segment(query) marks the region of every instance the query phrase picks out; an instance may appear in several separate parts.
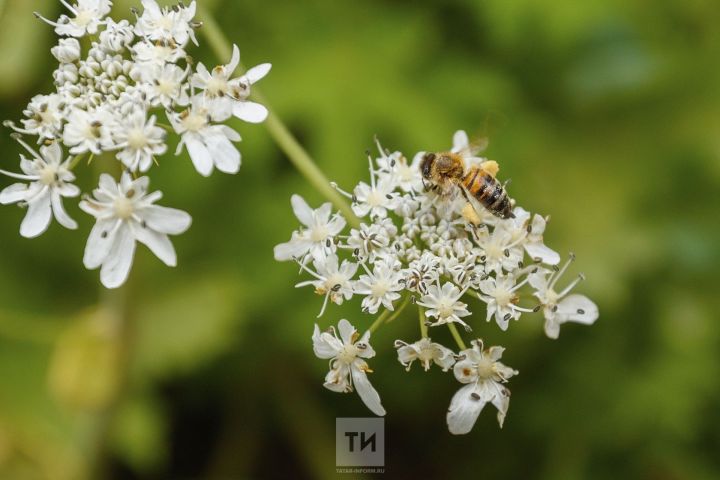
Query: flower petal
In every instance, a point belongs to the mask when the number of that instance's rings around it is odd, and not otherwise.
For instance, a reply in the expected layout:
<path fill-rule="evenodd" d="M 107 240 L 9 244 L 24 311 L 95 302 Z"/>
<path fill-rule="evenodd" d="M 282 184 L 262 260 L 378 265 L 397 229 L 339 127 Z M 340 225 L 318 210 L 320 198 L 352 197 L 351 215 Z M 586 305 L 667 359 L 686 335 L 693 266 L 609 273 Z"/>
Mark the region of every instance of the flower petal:
<path fill-rule="evenodd" d="M 560 261 L 560 255 L 556 252 L 540 242 L 525 243 L 525 250 L 532 259 L 540 259 L 544 263 L 550 265 L 557 265 Z"/>
<path fill-rule="evenodd" d="M 51 200 L 52 210 L 54 214 L 56 220 L 63 226 L 69 229 L 77 229 L 77 223 L 67 214 L 65 210 L 62 202 L 62 198 L 59 193 L 55 191 L 51 193 Z"/>
<path fill-rule="evenodd" d="M 192 218 L 187 212 L 177 209 L 155 205 L 151 205 L 142 209 L 141 214 L 142 218 L 146 223 L 149 228 L 163 234 L 170 234 L 175 235 L 184 233 L 190 226 L 192 222 Z"/>
<path fill-rule="evenodd" d="M 294 213 L 301 223 L 307 227 L 311 227 L 313 225 L 314 219 L 313 211 L 306 202 L 300 195 L 294 194 L 291 198 L 291 203 Z"/>
<path fill-rule="evenodd" d="M 112 246 L 108 255 L 102 265 L 100 276 L 102 284 L 108 288 L 116 288 L 122 285 L 127 279 L 133 260 L 136 242 L 128 224 L 123 224 L 118 229 Z"/>
<path fill-rule="evenodd" d="M 177 263 L 177 259 L 175 250 L 171 242 L 166 234 L 158 232 L 148 226 L 144 227 L 134 222 L 131 226 L 134 235 L 137 240 L 145 245 L 162 261 L 168 266 L 175 267 Z"/>
<path fill-rule="evenodd" d="M 349 321 L 345 319 L 341 319 L 338 324 L 338 330 L 340 334 L 340 337 L 344 344 L 348 345 L 353 343 L 351 338 L 356 331 L 355 327 L 352 326 Z"/>
<path fill-rule="evenodd" d="M 589 325 L 593 324 L 597 320 L 599 313 L 597 305 L 584 295 L 578 294 L 570 294 L 558 303 L 558 309 L 556 313 L 563 322 L 567 321 Z"/>
<path fill-rule="evenodd" d="M 15 183 L 7 187 L 0 192 L 0 204 L 5 205 L 25 200 L 27 195 L 28 187 L 26 184 L 20 183 Z"/>
<path fill-rule="evenodd" d="M 274 258 L 278 261 L 285 261 L 292 260 L 296 258 L 300 258 L 307 254 L 313 244 L 308 240 L 303 238 L 299 235 L 293 235 L 293 237 L 289 242 L 281 243 L 274 247 Z"/>
<path fill-rule="evenodd" d="M 319 329 L 319 325 L 315 324 L 312 339 L 314 352 L 317 357 L 323 359 L 327 359 L 334 358 L 338 353 L 342 347 L 339 341 L 331 335 L 322 335 Z"/>
<path fill-rule="evenodd" d="M 458 152 L 469 147 L 469 140 L 468 136 L 466 132 L 462 130 L 459 130 L 454 133 L 453 138 L 453 144 L 452 151 L 457 153 Z"/>
<path fill-rule="evenodd" d="M 254 84 L 268 74 L 272 66 L 270 63 L 264 63 L 255 66 L 249 69 L 244 76 L 249 82 L 249 83 Z"/>
<path fill-rule="evenodd" d="M 205 144 L 193 135 L 184 135 L 185 145 L 190 156 L 193 164 L 198 172 L 203 176 L 208 177 L 212 173 L 214 165 L 213 158 Z"/>
<path fill-rule="evenodd" d="M 258 103 L 249 101 L 237 102 L 233 107 L 233 115 L 242 120 L 251 123 L 261 123 L 268 117 L 268 111 L 266 107 Z"/>
<path fill-rule="evenodd" d="M 479 415 L 487 402 L 488 401 L 476 392 L 476 383 L 471 383 L 459 389 L 453 397 L 447 415 L 447 422 L 450 433 L 457 435 L 469 433 L 476 422 Z"/>
<path fill-rule="evenodd" d="M 46 231 L 50 223 L 52 215 L 51 202 L 51 192 L 45 191 L 29 203 L 27 212 L 21 224 L 20 233 L 23 237 L 29 238 L 33 238 L 38 236 Z"/>
<path fill-rule="evenodd" d="M 381 403 L 379 394 L 370 383 L 364 370 L 360 369 L 357 362 L 351 366 L 351 370 L 354 386 L 358 394 L 368 408 L 374 413 L 379 416 L 384 416 L 386 412 Z M 361 365 L 365 366 L 364 361 Z"/>
<path fill-rule="evenodd" d="M 350 368 L 348 364 L 335 361 L 332 369 L 327 373 L 325 378 L 324 387 L 332 391 L 342 393 L 350 391 L 350 385 L 348 381 L 350 373 Z"/>
<path fill-rule="evenodd" d="M 240 153 L 226 136 L 221 134 L 206 136 L 205 143 L 215 165 L 220 171 L 225 173 L 234 174 L 239 171 L 241 157 Z"/>
<path fill-rule="evenodd" d="M 239 63 L 240 59 L 240 53 L 239 49 L 237 45 L 233 44 L 232 55 L 230 60 L 227 65 L 226 70 L 227 75 L 231 75 L 237 67 Z"/>
<path fill-rule="evenodd" d="M 86 244 L 83 261 L 85 267 L 91 270 L 97 268 L 103 263 L 109 252 L 114 242 L 116 232 L 113 228 L 117 220 L 113 218 L 109 219 L 102 219 L 97 221 L 91 231 Z"/>

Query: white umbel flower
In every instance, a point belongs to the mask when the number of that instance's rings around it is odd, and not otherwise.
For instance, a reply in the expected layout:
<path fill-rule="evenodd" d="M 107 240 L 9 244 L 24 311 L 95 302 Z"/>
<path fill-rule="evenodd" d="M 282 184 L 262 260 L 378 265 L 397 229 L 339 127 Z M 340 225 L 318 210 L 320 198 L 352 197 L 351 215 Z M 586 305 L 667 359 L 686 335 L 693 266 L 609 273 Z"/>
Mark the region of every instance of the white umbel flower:
<path fill-rule="evenodd" d="M 339 266 L 338 257 L 333 253 L 325 257 L 314 259 L 313 264 L 316 270 L 315 272 L 306 266 L 300 261 L 301 268 L 310 273 L 316 279 L 298 283 L 295 287 L 300 287 L 311 285 L 315 287 L 316 294 L 324 296 L 324 301 L 318 317 L 322 316 L 327 305 L 328 300 L 338 305 L 342 304 L 344 300 L 349 300 L 353 295 L 353 284 L 352 279 L 356 272 L 358 267 L 355 263 L 344 260 Z"/>
<path fill-rule="evenodd" d="M 457 380 L 465 384 L 453 397 L 447 415 L 447 423 L 451 434 L 465 434 L 470 432 L 483 408 L 488 403 L 492 403 L 498 410 L 497 419 L 501 428 L 509 406 L 510 392 L 503 384 L 511 377 L 519 373 L 515 370 L 506 366 L 499 361 L 504 351 L 504 347 L 494 346 L 484 350 L 482 340 L 473 340 L 471 349 L 467 349 L 460 352 L 460 357 L 464 357 L 455 364 L 454 373 Z"/>
<path fill-rule="evenodd" d="M 167 110 L 172 108 L 173 105 L 179 105 L 183 106 L 189 104 L 189 99 L 187 93 L 188 86 L 186 81 L 187 71 L 182 69 L 176 65 L 168 63 L 155 64 L 157 63 L 150 63 L 135 65 L 136 70 L 135 74 L 142 79 L 144 83 L 143 87 L 148 103 L 154 107 L 161 106 Z"/>
<path fill-rule="evenodd" d="M 563 323 L 570 322 L 591 325 L 597 320 L 599 313 L 597 305 L 584 295 L 578 294 L 570 294 L 571 290 L 584 278 L 581 274 L 573 280 L 569 285 L 559 292 L 554 291 L 556 283 L 574 260 L 574 255 L 572 255 L 559 271 L 551 272 L 545 269 L 541 269 L 529 276 L 529 284 L 537 290 L 534 294 L 540 301 L 546 321 L 544 327 L 546 335 L 550 338 L 557 339 L 559 335 L 560 327 Z"/>
<path fill-rule="evenodd" d="M 190 108 L 179 114 L 167 114 L 176 132 L 182 136 L 176 151 L 177 155 L 185 147 L 198 173 L 204 176 L 209 177 L 215 167 L 223 173 L 234 174 L 238 172 L 241 164 L 241 155 L 232 142 L 237 142 L 242 139 L 236 131 L 225 125 L 217 125 L 211 124 L 208 112 L 202 103 L 202 99 L 196 97 L 193 101 Z"/>
<path fill-rule="evenodd" d="M 429 370 L 432 363 L 438 365 L 443 371 L 447 371 L 455 362 L 455 356 L 452 350 L 445 347 L 438 343 L 432 342 L 430 338 L 423 338 L 411 344 L 408 344 L 400 340 L 396 340 L 394 345 L 397 350 L 398 358 L 399 362 L 409 371 L 413 362 L 417 360 L 423 367 L 425 371 Z"/>
<path fill-rule="evenodd" d="M 304 261 L 307 255 L 315 259 L 322 259 L 335 250 L 335 238 L 346 225 L 346 221 L 340 214 L 332 215 L 332 203 L 325 203 L 314 211 L 300 195 L 295 194 L 291 198 L 291 205 L 296 216 L 304 228 L 293 233 L 290 241 L 275 246 L 274 251 L 275 260 L 282 261 L 297 259 Z"/>
<path fill-rule="evenodd" d="M 76 186 L 69 182 L 75 181 L 75 175 L 68 169 L 70 158 L 62 162 L 62 149 L 58 143 L 54 142 L 47 146 L 41 146 L 39 154 L 33 150 L 23 141 L 19 140 L 33 158 L 29 159 L 22 156 L 20 166 L 24 174 L 17 174 L 0 169 L 0 173 L 21 180 L 29 181 L 29 184 L 21 183 L 12 184 L 0 192 L 0 203 L 4 204 L 17 203 L 27 206 L 27 212 L 20 228 L 20 234 L 25 237 L 30 238 L 38 236 L 46 231 L 53 216 L 63 226 L 70 229 L 77 229 L 77 223 L 68 216 L 63 206 L 62 197 L 77 197 L 81 191 Z"/>
<path fill-rule="evenodd" d="M 197 45 L 192 23 L 196 10 L 196 2 L 192 1 L 187 8 L 181 4 L 174 7 L 167 7 L 161 8 L 155 0 L 142 0 L 143 12 L 136 22 L 135 33 L 153 42 L 167 42 L 172 41 L 183 47 L 191 39 Z"/>
<path fill-rule="evenodd" d="M 55 32 L 61 36 L 83 37 L 87 34 L 94 35 L 97 31 L 104 17 L 110 12 L 112 5 L 112 0 L 78 0 L 73 6 L 64 0 L 60 2 L 71 12 L 72 17 L 65 14 L 61 15 L 57 22 L 49 20 L 36 13 L 35 16 L 43 20 L 47 23 L 55 27 Z"/>
<path fill-rule="evenodd" d="M 438 319 L 429 326 L 435 326 L 454 322 L 462 325 L 467 331 L 471 330 L 470 326 L 460 318 L 471 315 L 465 303 L 461 302 L 460 299 L 464 294 L 466 290 L 461 290 L 451 282 L 446 282 L 441 287 L 439 282 L 435 285 L 429 286 L 426 293 L 417 304 L 427 308 L 426 315 Z"/>
<path fill-rule="evenodd" d="M 494 315 L 497 324 L 503 331 L 507 330 L 510 319 L 518 320 L 522 312 L 533 312 L 534 310 L 516 305 L 519 299 L 516 292 L 528 281 L 528 277 L 519 283 L 515 283 L 515 279 L 511 276 L 505 275 L 496 275 L 498 276 L 488 278 L 479 282 L 480 291 L 483 293 L 478 296 L 487 303 L 487 311 L 486 320 L 489 322 Z"/>
<path fill-rule="evenodd" d="M 402 274 L 386 262 L 377 262 L 371 272 L 363 265 L 367 274 L 361 275 L 355 286 L 355 292 L 360 295 L 366 295 L 361 304 L 363 311 L 373 314 L 377 313 L 378 310 L 381 305 L 389 310 L 394 311 L 393 302 L 399 299 L 401 295 L 397 292 L 404 290 L 404 286 L 399 282 L 402 278 Z"/>
<path fill-rule="evenodd" d="M 164 154 L 168 148 L 164 142 L 165 134 L 164 130 L 156 125 L 156 116 L 152 116 L 148 119 L 144 110 L 136 109 L 121 121 L 114 134 L 116 148 L 122 149 L 117 153 L 117 158 L 131 171 L 139 170 L 144 173 L 149 169 L 153 162 L 154 157 Z"/>
<path fill-rule="evenodd" d="M 90 152 L 97 155 L 112 147 L 112 138 L 110 133 L 115 125 L 115 120 L 112 115 L 101 109 L 91 112 L 77 108 L 72 110 L 67 119 L 63 134 L 63 142 L 70 147 L 70 153 L 75 154 Z"/>
<path fill-rule="evenodd" d="M 66 106 L 66 101 L 61 95 L 55 94 L 49 95 L 38 95 L 34 96 L 23 113 L 27 118 L 22 120 L 24 129 L 14 128 L 11 123 L 10 126 L 22 134 L 37 135 L 40 141 L 44 139 L 54 139 L 61 135 L 62 123 L 64 115 L 64 110 Z"/>
<path fill-rule="evenodd" d="M 85 198 L 80 204 L 81 209 L 95 217 L 96 221 L 88 239 L 83 260 L 87 269 L 101 268 L 100 276 L 102 284 L 109 288 L 117 288 L 126 281 L 132 264 L 137 240 L 143 243 L 161 260 L 168 266 L 176 266 L 176 253 L 167 235 L 176 235 L 185 232 L 191 224 L 190 214 L 180 210 L 154 205 L 162 196 L 162 192 L 147 193 L 149 182 L 148 177 L 142 177 L 134 181 L 128 173 L 123 173 L 120 183 L 116 183 L 110 175 L 101 174 L 99 187 L 93 192 L 95 198 Z"/>
<path fill-rule="evenodd" d="M 324 386 L 330 390 L 337 392 L 351 392 L 354 388 L 367 407 L 376 415 L 383 416 L 386 412 L 381 403 L 379 395 L 367 378 L 367 373 L 372 372 L 364 359 L 373 357 L 375 353 L 369 343 L 370 335 L 369 331 L 361 336 L 348 320 L 342 319 L 338 324 L 339 337 L 335 329 L 331 327 L 331 332 L 321 332 L 316 323 L 312 337 L 314 352 L 318 358 L 330 360 L 330 370 L 326 376 Z"/>
<path fill-rule="evenodd" d="M 244 76 L 234 79 L 230 79 L 239 64 L 240 54 L 237 45 L 233 45 L 232 58 L 228 64 L 215 67 L 211 72 L 200 62 L 197 66 L 197 72 L 192 76 L 191 81 L 192 86 L 201 91 L 205 101 L 205 105 L 214 121 L 223 121 L 233 115 L 242 120 L 252 123 L 259 123 L 265 120 L 268 114 L 267 109 L 262 105 L 248 100 L 251 85 L 263 78 L 269 72 L 271 65 L 267 63 L 252 67 Z"/>

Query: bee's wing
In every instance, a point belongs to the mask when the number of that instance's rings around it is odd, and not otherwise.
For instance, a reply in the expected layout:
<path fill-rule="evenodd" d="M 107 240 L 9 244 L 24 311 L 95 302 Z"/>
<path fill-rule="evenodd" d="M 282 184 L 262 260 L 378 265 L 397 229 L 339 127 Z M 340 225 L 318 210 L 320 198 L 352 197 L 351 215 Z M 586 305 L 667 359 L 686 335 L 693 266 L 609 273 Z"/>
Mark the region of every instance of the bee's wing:
<path fill-rule="evenodd" d="M 489 139 L 486 135 L 482 137 L 473 138 L 473 140 L 469 143 L 468 148 L 469 153 L 473 156 L 476 156 L 487 148 L 489 143 Z"/>

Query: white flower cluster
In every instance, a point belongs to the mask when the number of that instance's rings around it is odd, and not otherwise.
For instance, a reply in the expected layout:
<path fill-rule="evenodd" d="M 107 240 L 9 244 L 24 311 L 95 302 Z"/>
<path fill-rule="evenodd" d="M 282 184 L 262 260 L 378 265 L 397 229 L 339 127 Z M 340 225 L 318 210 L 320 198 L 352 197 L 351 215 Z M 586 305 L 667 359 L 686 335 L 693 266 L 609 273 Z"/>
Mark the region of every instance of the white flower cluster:
<path fill-rule="evenodd" d="M 73 4 L 60 0 L 69 12 L 54 21 L 35 15 L 54 27 L 60 39 L 50 51 L 60 64 L 53 74 L 55 92 L 34 96 L 25 110 L 21 125 L 5 122 L 29 156 L 21 155 L 20 173 L 0 170 L 5 175 L 26 182 L 12 184 L 0 192 L 0 204 L 16 203 L 28 209 L 19 232 L 26 237 L 36 237 L 47 229 L 53 216 L 64 228 L 76 229 L 78 224 L 63 209 L 63 197 L 78 197 L 81 191 L 74 183 L 74 170 L 83 159 L 108 171 L 100 176 L 98 189 L 80 202 L 81 209 L 95 217 L 97 222 L 88 239 L 83 263 L 90 269 L 101 268 L 101 281 L 108 288 L 118 287 L 126 280 L 132 263 L 136 241 L 143 243 L 167 265 L 176 265 L 176 256 L 167 234 L 181 234 L 190 227 L 191 218 L 186 212 L 154 205 L 161 197 L 161 192 L 147 193 L 149 179 L 144 175 L 168 149 L 168 134 L 179 136 L 176 156 L 185 148 L 196 170 L 203 176 L 209 176 L 215 168 L 226 173 L 238 173 L 242 157 L 233 142 L 241 140 L 239 134 L 222 123 L 234 116 L 248 122 L 263 122 L 268 112 L 264 106 L 248 100 L 251 86 L 269 72 L 270 63 L 250 68 L 244 76 L 232 77 L 239 64 L 239 49 L 235 46 L 229 63 L 209 70 L 201 63 L 194 64 L 185 49 L 191 41 L 196 44 L 195 2 L 162 8 L 153 0 L 142 0 L 143 12 L 135 11 L 136 23 L 109 18 L 112 0 L 78 0 Z M 35 136 L 35 142 L 24 142 L 23 136 Z M 169 124 L 159 123 L 164 115 Z M 32 148 L 29 143 L 39 144 L 39 149 Z"/>
<path fill-rule="evenodd" d="M 412 343 L 395 341 L 399 361 L 408 368 L 416 359 L 427 371 L 434 362 L 445 372 L 452 368 L 456 379 L 465 384 L 453 397 L 447 417 L 448 428 L 454 435 L 470 432 L 483 406 L 490 402 L 498 409 L 498 422 L 502 424 L 509 405 L 509 390 L 503 385 L 517 372 L 499 362 L 503 347 L 484 348 L 481 340 L 472 340 L 472 348 L 462 348 L 459 353 L 430 340 L 426 328 L 448 324 L 462 346 L 462 341 L 454 325 L 459 324 L 470 332 L 470 302 L 486 304 L 486 321 L 494 321 L 503 332 L 523 315 L 543 311 L 546 336 L 557 339 L 561 324 L 568 322 L 591 324 L 598 318 L 598 308 L 589 298 L 570 292 L 583 277 L 579 276 L 561 288 L 557 284 L 573 260 L 573 255 L 559 268 L 560 256 L 542 242 L 548 219 L 515 206 L 514 218 L 500 219 L 488 211 L 479 211 L 461 195 L 439 195 L 425 185 L 419 168 L 425 152 L 418 153 L 410 163 L 400 152 L 389 153 L 378 144 L 379 158 L 370 159 L 370 183 L 360 182 L 351 193 L 341 192 L 351 199 L 353 212 L 362 220 L 358 228 L 346 229 L 347 221 L 327 203 L 314 211 L 298 194 L 291 197 L 292 208 L 303 226 L 292 234 L 290 241 L 276 246 L 274 253 L 277 261 L 293 260 L 312 278 L 296 286 L 311 286 L 323 299 L 320 316 L 329 302 L 340 304 L 354 297 L 360 297 L 362 311 L 371 315 L 385 308 L 375 324 L 381 323 L 391 311 L 393 319 L 409 302 L 416 305 L 423 321 L 420 340 Z M 375 355 L 368 342 L 371 329 L 358 340 L 359 335 L 346 319 L 340 321 L 338 338 L 333 329 L 321 334 L 316 324 L 313 339 L 315 352 L 320 358 L 333 358 L 325 386 L 334 391 L 350 392 L 354 386 L 368 407 L 379 416 L 385 413 L 375 391 L 366 379 L 367 365 L 363 359 Z M 462 155 L 466 166 L 481 159 L 474 156 L 466 134 L 461 131 L 455 134 L 452 152 Z"/>

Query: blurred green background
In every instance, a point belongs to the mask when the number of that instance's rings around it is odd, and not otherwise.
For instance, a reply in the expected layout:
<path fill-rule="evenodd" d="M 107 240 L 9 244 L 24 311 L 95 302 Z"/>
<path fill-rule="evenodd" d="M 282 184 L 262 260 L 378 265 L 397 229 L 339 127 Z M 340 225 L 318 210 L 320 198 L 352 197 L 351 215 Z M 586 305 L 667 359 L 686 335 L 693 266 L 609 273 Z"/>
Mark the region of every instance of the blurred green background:
<path fill-rule="evenodd" d="M 419 337 L 411 310 L 376 333 L 372 380 L 388 409 L 386 478 L 720 479 L 720 246 L 720 3 L 714 0 L 392 1 L 199 0 L 215 10 L 226 35 L 240 47 L 246 66 L 269 60 L 274 65 L 261 90 L 329 177 L 348 189 L 368 175 L 364 153 L 376 133 L 386 147 L 407 153 L 446 148 L 457 128 L 490 138 L 487 154 L 500 162 L 515 199 L 525 208 L 553 216 L 545 241 L 563 254 L 572 250 L 588 280 L 578 287 L 600 306 L 600 320 L 592 327 L 566 326 L 557 342 L 543 336 L 540 316 L 526 316 L 506 333 L 483 321 L 484 309 L 476 303 L 473 324 L 487 342 L 506 346 L 505 362 L 521 372 L 509 385 L 514 396 L 504 429 L 499 430 L 490 406 L 467 437 L 453 437 L 446 430 L 445 411 L 459 385 L 451 375 L 414 368 L 408 375 L 397 361 L 392 341 Z M 321 387 L 327 365 L 312 354 L 310 335 L 322 299 L 292 286 L 300 279 L 294 264 L 274 262 L 271 247 L 286 240 L 297 224 L 288 201 L 294 191 L 316 206 L 324 201 L 292 167 L 262 126 L 238 123 L 244 162 L 238 176 L 198 177 L 187 157 L 168 156 L 151 172 L 152 186 L 165 192 L 163 204 L 187 210 L 195 219 L 189 232 L 174 239 L 180 267 L 169 269 L 140 247 L 127 289 L 109 295 L 81 262 L 91 220 L 66 201 L 81 230 L 68 231 L 55 224 L 40 238 L 26 241 L 17 234 L 24 211 L 10 205 L 0 209 L 0 479 L 159 479 L 334 478 L 334 417 L 370 415 L 356 395 L 338 395 Z M 0 0 L 0 109 L 3 119 L 18 120 L 31 95 L 51 91 L 53 29 L 32 18 L 33 9 L 53 18 L 61 12 L 59 1 Z M 345 316 L 362 329 L 371 323 L 355 299 L 342 307 L 332 305 L 319 323 L 324 328 Z M 15 171 L 19 150 L 7 133 L 1 136 L 1 168 Z M 202 48 L 190 52 L 208 65 L 220 64 L 200 36 Z M 115 16 L 128 17 L 135 0 L 115 0 Z M 440 330 L 432 338 L 451 346 L 451 336 Z M 95 180 L 88 170 L 78 180 L 87 189 Z"/>

